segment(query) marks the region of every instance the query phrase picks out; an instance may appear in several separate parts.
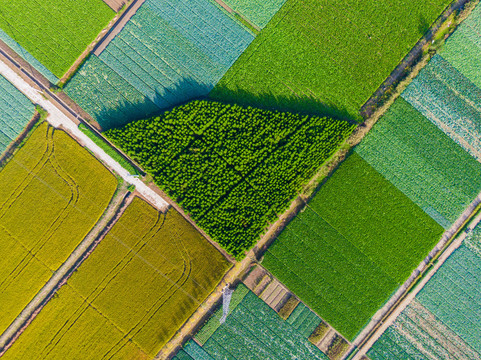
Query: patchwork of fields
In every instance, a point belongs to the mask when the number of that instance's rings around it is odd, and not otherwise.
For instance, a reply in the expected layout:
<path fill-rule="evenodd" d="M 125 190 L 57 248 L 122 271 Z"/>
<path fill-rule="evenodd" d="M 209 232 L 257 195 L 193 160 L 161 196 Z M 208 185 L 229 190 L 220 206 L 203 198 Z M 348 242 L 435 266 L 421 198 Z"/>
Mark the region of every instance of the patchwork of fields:
<path fill-rule="evenodd" d="M 236 12 L 241 14 L 251 21 L 254 24 L 260 28 L 264 28 L 271 19 L 284 4 L 287 0 L 225 0 L 224 3 L 225 3 Z"/>
<path fill-rule="evenodd" d="M 281 318 L 265 303 L 241 284 L 237 288 L 232 296 L 229 314 L 224 324 L 219 324 L 218 316 L 213 316 L 203 327 L 195 337 L 202 346 L 191 339 L 175 356 L 173 360 L 224 359 L 251 359 L 256 358 L 269 360 L 286 359 L 328 359 L 324 354 L 306 339 L 319 323 L 320 319 L 316 315 L 309 311 L 300 316 L 299 312 L 294 311 L 286 322 Z"/>
<path fill-rule="evenodd" d="M 362 106 L 387 77 L 449 3 L 449 0 L 413 1 L 398 0 L 386 2 L 374 0 L 353 3 L 345 0 L 288 0 L 218 84 L 210 96 L 216 100 L 261 107 L 272 107 L 282 110 L 299 111 L 360 119 L 359 111 Z"/>
<path fill-rule="evenodd" d="M 3 153 L 13 140 L 15 140 L 32 118 L 35 110 L 34 105 L 17 89 L 9 82 L 4 77 L 0 76 L 0 154 Z"/>
<path fill-rule="evenodd" d="M 353 125 L 343 121 L 275 112 L 205 101 L 195 101 L 165 113 L 160 117 L 133 122 L 121 129 L 112 129 L 105 134 L 154 177 L 155 182 L 186 210 L 207 233 L 231 254 L 239 258 L 255 243 L 270 221 L 275 220 L 278 214 L 283 212 L 305 183 L 335 150 L 353 129 Z"/>
<path fill-rule="evenodd" d="M 116 14 L 101 0 L 64 0 L 60 1 L 54 0 L 16 0 L 14 1 L 2 1 L 0 16 L 0 29 L 12 39 L 25 49 L 57 77 L 61 77 Z"/>
<path fill-rule="evenodd" d="M 0 309 L 0 332 L 3 332 L 48 280 L 52 274 L 65 260 L 95 224 L 107 206 L 117 186 L 116 178 L 84 149 L 62 131 L 56 130 L 42 123 L 31 135 L 24 145 L 0 172 L 0 253 L 5 255 L 0 259 Z M 92 177 L 98 182 L 91 182 Z"/>
<path fill-rule="evenodd" d="M 137 120 L 191 99 L 206 95 L 245 49 L 253 39 L 253 35 L 245 28 L 227 15 L 209 0 L 195 0 L 187 4 L 180 0 L 147 0 L 128 23 L 99 56 L 92 55 L 66 87 L 66 93 L 99 122 L 103 129 L 121 126 L 132 120 Z"/>
<path fill-rule="evenodd" d="M 450 227 L 481 190 L 481 164 L 472 157 L 458 145 L 402 98 L 399 98 L 373 128 L 360 144 L 355 151 L 375 169 L 446 229 Z"/>
<path fill-rule="evenodd" d="M 480 324 L 481 302 L 479 291 L 481 284 L 481 259 L 479 251 L 481 247 L 481 230 L 479 224 L 467 240 L 446 261 L 420 292 L 415 299 L 403 312 L 374 345 L 368 353 L 369 357 L 374 360 L 383 359 L 414 359 L 418 358 L 435 360 L 443 358 L 450 359 L 481 359 L 481 328 Z"/>
<path fill-rule="evenodd" d="M 293 220 L 268 250 L 262 264 L 303 301 L 348 339 L 353 339 L 388 298 L 409 276 L 440 238 L 444 230 L 413 202 L 378 173 L 357 154 L 353 153 L 321 188 L 309 204 L 305 211 Z"/>
<path fill-rule="evenodd" d="M 50 301 L 28 328 L 5 355 L 5 359 L 67 359 L 115 358 L 120 359 L 152 359 L 162 347 L 195 310 L 217 284 L 229 265 L 222 255 L 210 244 L 178 213 L 172 209 L 164 215 L 136 197 L 118 221 L 89 257 L 59 291 L 57 297 Z"/>

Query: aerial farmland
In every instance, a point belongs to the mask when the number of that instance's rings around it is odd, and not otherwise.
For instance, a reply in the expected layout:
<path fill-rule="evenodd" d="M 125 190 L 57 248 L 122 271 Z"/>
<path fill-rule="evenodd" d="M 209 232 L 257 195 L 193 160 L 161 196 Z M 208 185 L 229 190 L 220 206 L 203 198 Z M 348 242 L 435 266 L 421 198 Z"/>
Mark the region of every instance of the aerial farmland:
<path fill-rule="evenodd" d="M 303 359 L 308 360 L 481 359 L 480 297 L 481 275 L 481 5 L 478 0 L 327 1 L 323 0 L 0 0 L 0 358 L 10 360 L 94 360 L 101 359 L 186 360 Z"/>

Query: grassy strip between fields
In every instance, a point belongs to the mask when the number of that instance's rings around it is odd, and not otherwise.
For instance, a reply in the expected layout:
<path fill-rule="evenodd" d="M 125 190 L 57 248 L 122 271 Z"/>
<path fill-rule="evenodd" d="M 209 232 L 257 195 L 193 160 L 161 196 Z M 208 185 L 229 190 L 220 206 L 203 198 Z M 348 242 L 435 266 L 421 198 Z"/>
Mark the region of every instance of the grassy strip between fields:
<path fill-rule="evenodd" d="M 97 145 L 116 161 L 125 169 L 132 175 L 139 175 L 140 173 L 125 157 L 101 138 L 93 131 L 85 125 L 81 123 L 78 127 L 84 133 Z"/>
<path fill-rule="evenodd" d="M 139 198 L 135 198 L 118 221 L 89 257 L 58 292 L 58 296 L 51 300 L 5 355 L 5 359 L 47 358 L 52 359 L 98 359 L 103 358 L 128 359 L 152 359 L 165 343 L 169 340 L 214 288 L 230 265 L 224 257 L 190 224 L 174 209 L 163 215 Z"/>
<path fill-rule="evenodd" d="M 117 187 L 116 178 L 100 163 L 65 133 L 42 123 L 33 132 L 22 146 L 0 172 L 0 253 L 9 255 L 0 259 L 0 309 L 0 331 L 3 332 L 46 282 L 54 271 L 59 267 L 95 224 L 107 206 Z"/>

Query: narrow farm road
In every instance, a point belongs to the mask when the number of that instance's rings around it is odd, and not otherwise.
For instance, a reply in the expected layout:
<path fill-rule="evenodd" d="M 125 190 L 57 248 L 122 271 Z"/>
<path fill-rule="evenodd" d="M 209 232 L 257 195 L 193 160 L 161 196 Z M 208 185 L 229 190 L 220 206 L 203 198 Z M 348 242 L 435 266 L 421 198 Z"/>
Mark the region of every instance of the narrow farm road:
<path fill-rule="evenodd" d="M 53 103 L 44 97 L 40 91 L 34 88 L 25 81 L 4 62 L 0 60 L 0 74 L 12 83 L 34 103 L 39 105 L 46 110 L 49 114 L 47 121 L 56 128 L 60 127 L 72 136 L 80 143 L 91 151 L 97 158 L 103 162 L 125 180 L 129 184 L 135 185 L 137 191 L 148 201 L 160 211 L 166 212 L 169 207 L 168 202 L 150 188 L 138 178 L 132 175 L 97 145 L 85 134 L 81 131 L 75 123 L 71 120 Z"/>
<path fill-rule="evenodd" d="M 92 250 L 94 246 L 102 235 L 106 233 L 106 228 L 113 218 L 118 218 L 131 201 L 133 197 L 126 197 L 127 190 L 125 184 L 116 193 L 101 218 L 95 225 L 62 265 L 54 272 L 48 281 L 22 311 L 19 315 L 0 336 L 0 358 L 33 319 L 42 308 L 51 298 L 59 288 Z"/>

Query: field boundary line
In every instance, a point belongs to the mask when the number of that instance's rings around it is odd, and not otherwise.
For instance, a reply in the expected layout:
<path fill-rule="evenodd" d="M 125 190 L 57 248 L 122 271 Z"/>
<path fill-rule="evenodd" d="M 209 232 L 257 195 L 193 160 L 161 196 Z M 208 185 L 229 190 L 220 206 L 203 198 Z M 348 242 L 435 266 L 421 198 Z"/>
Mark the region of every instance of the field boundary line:
<path fill-rule="evenodd" d="M 353 342 L 359 348 L 352 358 L 354 360 L 360 360 L 384 332 L 394 321 L 419 292 L 451 254 L 460 246 L 466 236 L 481 220 L 481 212 L 479 212 L 481 203 L 481 192 L 475 199 L 466 209 L 463 213 L 449 229 L 445 231 L 441 239 L 429 254 L 413 272 L 411 276 L 399 289 L 384 306 L 373 317 L 369 325 L 368 324 Z"/>
<path fill-rule="evenodd" d="M 107 32 L 93 47 L 92 54 L 96 56 L 99 56 L 112 40 L 117 36 L 130 20 L 136 13 L 145 1 L 146 0 L 133 0 L 131 3 L 110 28 Z"/>
<path fill-rule="evenodd" d="M 113 225 L 120 217 L 133 199 L 132 193 L 128 192 L 125 185 L 121 185 L 116 192 L 99 220 L 61 266 L 56 270 L 48 281 L 23 310 L 18 316 L 0 336 L 0 357 L 10 348 L 15 341 L 54 295 L 58 290 L 81 264 L 91 253 Z"/>
<path fill-rule="evenodd" d="M 447 19 L 456 11 L 460 9 L 468 3 L 477 0 L 457 0 L 450 3 L 441 14 L 430 26 L 424 35 L 419 39 L 415 45 L 404 57 L 385 80 L 381 84 L 378 88 L 362 106 L 359 112 L 364 119 L 371 117 L 375 112 L 380 103 L 385 96 L 387 91 L 398 83 L 406 72 L 406 70 L 413 66 L 416 62 L 423 54 L 423 47 L 430 42 Z"/>

